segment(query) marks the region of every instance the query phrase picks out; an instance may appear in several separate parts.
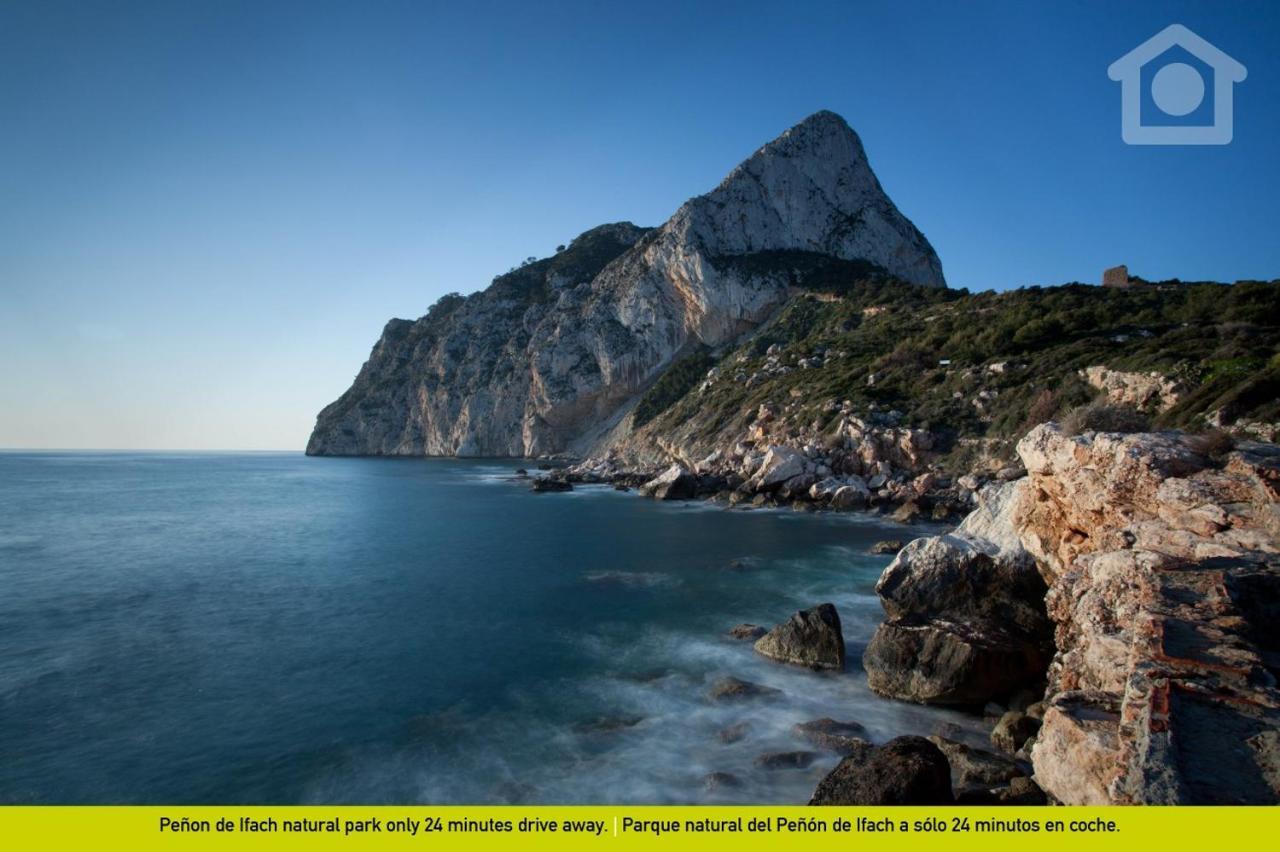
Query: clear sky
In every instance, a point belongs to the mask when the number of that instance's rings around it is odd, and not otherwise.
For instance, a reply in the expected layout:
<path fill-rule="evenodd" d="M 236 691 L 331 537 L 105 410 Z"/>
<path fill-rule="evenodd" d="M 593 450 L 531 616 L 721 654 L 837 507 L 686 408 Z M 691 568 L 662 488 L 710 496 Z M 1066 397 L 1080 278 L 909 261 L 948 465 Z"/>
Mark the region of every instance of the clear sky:
<path fill-rule="evenodd" d="M 0 2 L 0 447 L 301 449 L 320 408 L 346 389 L 388 317 L 418 317 L 443 292 L 479 290 L 496 274 L 603 221 L 658 224 L 765 142 L 818 108 L 839 111 L 860 134 L 886 191 L 934 244 L 951 286 L 986 289 L 1099 278 L 1103 267 L 1122 262 L 1146 278 L 1224 279 L 1280 277 L 1280 3 L 938 3 L 871 2 L 665 3 L 195 2 Z M 1235 141 L 1223 148 L 1129 147 L 1120 138 L 1120 88 L 1105 72 L 1111 61 L 1174 21 L 1183 23 L 1249 68 L 1235 95 Z"/>

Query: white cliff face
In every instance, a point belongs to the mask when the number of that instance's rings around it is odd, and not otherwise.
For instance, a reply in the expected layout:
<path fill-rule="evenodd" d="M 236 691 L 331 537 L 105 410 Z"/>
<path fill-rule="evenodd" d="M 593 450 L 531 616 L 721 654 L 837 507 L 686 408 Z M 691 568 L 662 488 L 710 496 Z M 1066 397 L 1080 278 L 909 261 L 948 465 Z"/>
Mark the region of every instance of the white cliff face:
<path fill-rule="evenodd" d="M 693 344 L 720 345 L 759 325 L 781 304 L 795 280 L 796 257 L 869 262 L 914 285 L 945 286 L 939 262 L 928 241 L 887 199 L 869 166 L 858 137 L 839 116 L 818 112 L 755 153 L 711 192 L 688 202 L 661 228 L 648 232 L 625 223 L 584 233 L 565 253 L 495 280 L 493 287 L 412 323 L 390 324 L 350 392 L 321 413 L 307 451 L 317 454 L 533 455 L 599 447 L 629 402 Z"/>

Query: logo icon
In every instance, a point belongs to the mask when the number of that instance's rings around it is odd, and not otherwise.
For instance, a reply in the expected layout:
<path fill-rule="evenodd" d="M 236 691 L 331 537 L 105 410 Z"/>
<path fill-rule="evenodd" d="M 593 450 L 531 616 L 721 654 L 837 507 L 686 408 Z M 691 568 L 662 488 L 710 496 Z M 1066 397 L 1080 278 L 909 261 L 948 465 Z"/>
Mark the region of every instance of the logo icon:
<path fill-rule="evenodd" d="M 1181 24 L 1172 24 L 1135 48 L 1108 67 L 1109 78 L 1121 82 L 1123 141 L 1131 145 L 1226 145 L 1233 139 L 1233 86 L 1247 78 L 1247 68 Z"/>

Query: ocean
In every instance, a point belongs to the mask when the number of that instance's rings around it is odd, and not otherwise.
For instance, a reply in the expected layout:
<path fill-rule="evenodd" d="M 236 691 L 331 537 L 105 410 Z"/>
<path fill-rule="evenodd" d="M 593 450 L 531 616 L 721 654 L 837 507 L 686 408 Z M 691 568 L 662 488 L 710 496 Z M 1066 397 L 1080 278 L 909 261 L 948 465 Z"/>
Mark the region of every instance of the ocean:
<path fill-rule="evenodd" d="M 949 736 L 980 742 L 984 728 L 975 716 L 879 699 L 867 689 L 858 659 L 881 615 L 873 584 L 890 557 L 868 553 L 875 540 L 928 534 L 864 515 L 733 509 L 706 503 L 658 503 L 602 485 L 537 496 L 511 477 L 519 461 L 309 458 L 293 453 L 14 453 L 0 454 L 0 803 L 803 803 L 838 757 L 824 754 L 805 769 L 764 769 L 755 762 L 761 754 L 812 748 L 792 732 L 796 723 L 823 717 L 861 723 L 874 741 L 947 727 Z M 825 601 L 840 610 L 849 656 L 846 672 L 817 673 L 768 661 L 724 633 L 740 621 L 772 626 L 796 610 Z M 782 689 L 777 700 L 718 705 L 706 697 L 712 683 L 728 675 Z M 740 783 L 708 790 L 704 778 L 711 772 L 731 773 Z M 717 732 L 745 721 L 745 736 L 726 744 Z"/>

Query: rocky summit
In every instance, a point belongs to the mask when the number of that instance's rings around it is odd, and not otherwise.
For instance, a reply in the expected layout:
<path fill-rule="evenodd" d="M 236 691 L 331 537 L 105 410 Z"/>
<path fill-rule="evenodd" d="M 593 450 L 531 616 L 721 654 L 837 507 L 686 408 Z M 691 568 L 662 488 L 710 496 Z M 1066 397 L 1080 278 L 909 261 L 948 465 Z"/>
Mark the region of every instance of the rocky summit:
<path fill-rule="evenodd" d="M 412 455 L 523 456 L 599 450 L 618 438 L 616 427 L 640 395 L 679 357 L 701 346 L 721 346 L 769 320 L 801 280 L 842 265 L 879 271 L 910 284 L 945 287 L 941 265 L 930 244 L 883 192 L 856 133 L 836 114 L 819 111 L 758 150 L 710 192 L 687 201 L 661 228 L 645 229 L 623 222 L 587 231 L 552 257 L 529 263 L 496 278 L 488 289 L 470 296 L 447 295 L 417 321 L 390 320 L 350 389 L 320 413 L 306 451 L 313 455 Z"/>

